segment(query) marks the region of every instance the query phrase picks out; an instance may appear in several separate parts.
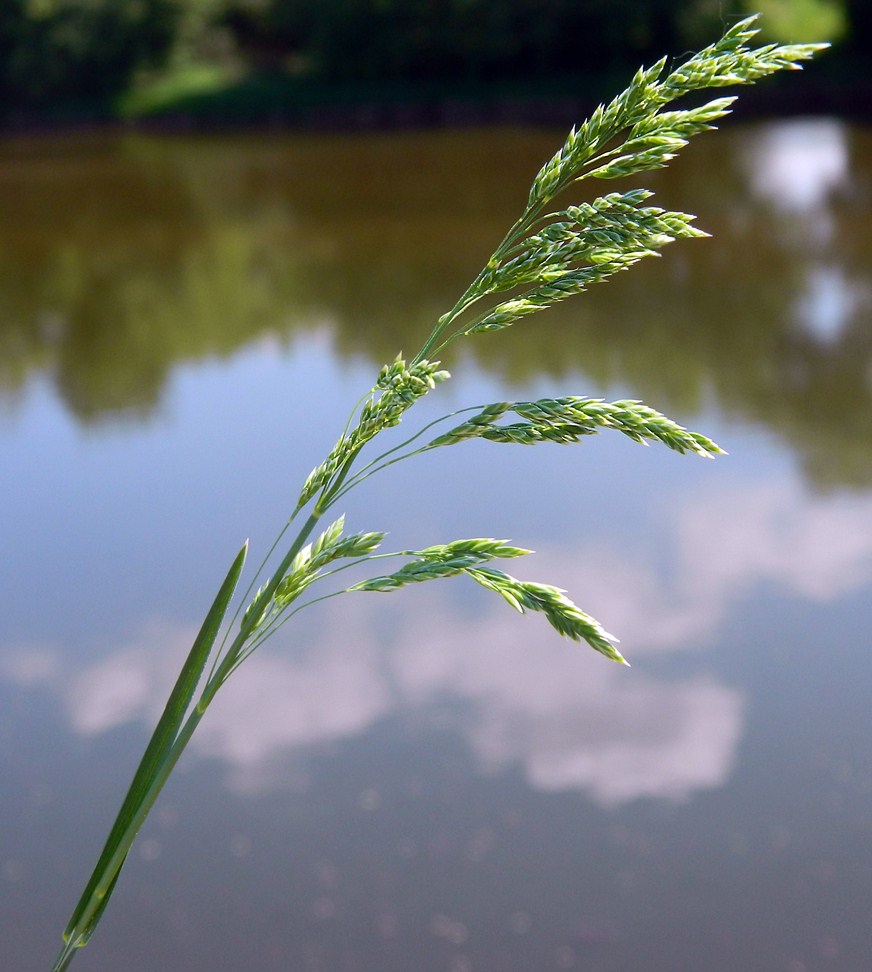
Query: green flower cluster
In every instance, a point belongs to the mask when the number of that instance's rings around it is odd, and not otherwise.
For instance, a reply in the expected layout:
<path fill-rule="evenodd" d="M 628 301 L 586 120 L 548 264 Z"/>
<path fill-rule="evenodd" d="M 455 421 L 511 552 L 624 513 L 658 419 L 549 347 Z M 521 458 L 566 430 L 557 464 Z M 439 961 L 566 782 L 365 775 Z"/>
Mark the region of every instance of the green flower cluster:
<path fill-rule="evenodd" d="M 691 226 L 692 216 L 644 205 L 651 194 L 643 190 L 616 193 L 549 213 L 544 211 L 554 197 L 584 177 L 615 178 L 664 165 L 693 137 L 729 112 L 733 98 L 719 98 L 697 108 L 663 111 L 668 104 L 692 90 L 749 82 L 783 68 L 793 69 L 825 45 L 746 46 L 755 33 L 753 17 L 730 28 L 722 38 L 667 74 L 665 59 L 638 73 L 623 93 L 571 133 L 562 147 L 535 177 L 524 211 L 469 288 L 437 324 L 410 364 L 401 357 L 383 368 L 373 388 L 359 401 L 334 448 L 306 479 L 295 510 L 242 599 L 248 608 L 237 611 L 219 642 L 218 638 L 247 553 L 247 543 L 237 555 L 184 665 L 92 875 L 69 922 L 53 972 L 65 972 L 77 950 L 87 943 L 107 904 L 136 833 L 215 694 L 241 662 L 294 613 L 318 601 L 350 592 L 386 592 L 437 578 L 463 575 L 498 595 L 519 612 L 541 613 L 559 634 L 587 644 L 610 659 L 625 664 L 614 637 L 555 586 L 516 579 L 490 565 L 493 560 L 530 553 L 503 540 L 477 538 L 392 554 L 376 553 L 385 535 L 379 532 L 345 535 L 341 516 L 309 543 L 322 515 L 349 490 L 373 474 L 414 455 L 477 437 L 501 443 L 573 442 L 604 429 L 613 429 L 638 442 L 657 441 L 673 450 L 710 457 L 723 451 L 708 438 L 688 430 L 643 403 L 568 396 L 525 402 L 498 402 L 446 415 L 355 471 L 351 469 L 365 447 L 384 430 L 398 425 L 408 409 L 450 376 L 432 358 L 459 336 L 499 330 L 613 275 L 675 240 L 705 235 Z M 392 556 L 411 558 L 400 568 L 305 601 L 300 599 L 314 584 L 350 567 Z M 251 591 L 297 515 L 314 499 L 310 513 L 265 583 L 252 597 Z M 476 413 L 425 445 L 403 451 L 437 423 L 467 412 Z M 510 291 L 509 299 L 473 314 L 472 309 L 481 299 Z M 500 424 L 510 411 L 521 421 Z"/>

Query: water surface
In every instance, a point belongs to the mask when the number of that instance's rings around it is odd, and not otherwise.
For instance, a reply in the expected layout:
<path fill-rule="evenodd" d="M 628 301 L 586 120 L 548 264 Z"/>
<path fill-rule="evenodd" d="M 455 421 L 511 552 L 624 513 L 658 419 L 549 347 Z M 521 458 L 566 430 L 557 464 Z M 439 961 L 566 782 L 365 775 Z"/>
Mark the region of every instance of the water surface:
<path fill-rule="evenodd" d="M 455 376 L 406 420 L 409 428 L 465 405 L 562 393 L 638 397 L 718 439 L 731 455 L 711 463 L 603 435 L 573 448 L 467 444 L 422 458 L 366 485 L 348 504 L 350 529 L 389 529 L 392 549 L 478 535 L 507 536 L 538 553 L 512 571 L 560 585 L 618 636 L 633 668 L 623 670 L 457 580 L 387 596 L 361 594 L 309 612 L 238 672 L 208 715 L 139 840 L 104 923 L 76 962 L 84 970 L 304 970 L 314 972 L 631 972 L 866 972 L 872 963 L 872 764 L 868 702 L 872 572 L 872 139 L 868 131 L 816 119 L 727 129 L 699 141 L 669 171 L 646 178 L 662 205 L 697 213 L 714 240 L 684 242 L 566 306 L 464 347 L 446 364 Z M 415 350 L 436 317 L 451 305 L 517 213 L 532 175 L 560 142 L 561 132 L 496 130 L 368 136 L 17 139 L 0 144 L 0 591 L 0 942 L 9 969 L 44 971 L 180 662 L 233 553 L 246 535 L 261 553 L 384 359 Z"/>

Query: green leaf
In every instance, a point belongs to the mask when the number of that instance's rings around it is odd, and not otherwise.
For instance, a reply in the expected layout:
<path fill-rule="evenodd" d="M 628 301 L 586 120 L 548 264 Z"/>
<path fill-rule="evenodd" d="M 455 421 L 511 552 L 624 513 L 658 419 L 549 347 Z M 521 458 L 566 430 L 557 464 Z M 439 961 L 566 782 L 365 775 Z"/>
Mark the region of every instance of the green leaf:
<path fill-rule="evenodd" d="M 64 937 L 67 941 L 74 933 L 86 941 L 92 932 L 112 892 L 126 855 L 111 874 L 107 873 L 120 848 L 131 844 L 135 836 L 130 830 L 150 786 L 164 758 L 172 746 L 193 696 L 220 629 L 243 568 L 248 548 L 247 540 L 237 555 L 206 617 L 187 657 L 137 769 L 97 864 L 64 932 Z M 88 912 L 84 925 L 80 927 L 81 919 Z"/>

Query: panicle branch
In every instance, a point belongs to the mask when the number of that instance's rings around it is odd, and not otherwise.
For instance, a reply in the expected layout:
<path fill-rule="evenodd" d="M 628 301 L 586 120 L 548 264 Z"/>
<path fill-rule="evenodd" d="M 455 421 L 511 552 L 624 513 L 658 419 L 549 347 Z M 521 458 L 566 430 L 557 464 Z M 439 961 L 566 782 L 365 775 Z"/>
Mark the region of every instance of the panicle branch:
<path fill-rule="evenodd" d="M 485 407 L 472 417 L 431 441 L 426 448 L 434 448 L 450 445 L 473 438 L 482 438 L 489 441 L 528 444 L 546 441 L 568 443 L 598 432 L 602 429 L 614 429 L 637 442 L 656 441 L 679 453 L 691 452 L 706 458 L 725 453 L 718 445 L 702 434 L 690 431 L 644 403 L 632 400 L 621 400 L 610 403 L 598 398 L 569 396 L 558 398 L 547 398 L 531 402 L 497 403 Z M 524 422 L 498 425 L 498 420 L 508 412 L 515 412 Z"/>
<path fill-rule="evenodd" d="M 521 581 L 501 571 L 488 567 L 466 568 L 465 573 L 481 585 L 501 595 L 510 605 L 522 614 L 528 610 L 543 613 L 546 619 L 559 634 L 572 640 L 586 642 L 590 647 L 612 660 L 628 666 L 628 664 L 616 647 L 619 640 L 606 631 L 598 621 L 584 612 L 557 587 L 535 582 Z"/>
<path fill-rule="evenodd" d="M 393 363 L 383 367 L 375 385 L 362 406 L 357 424 L 350 432 L 344 433 L 323 462 L 313 469 L 305 481 L 296 508 L 297 512 L 318 493 L 323 493 L 319 507 L 324 510 L 328 504 L 331 486 L 336 485 L 364 446 L 384 429 L 398 425 L 407 410 L 437 385 L 450 377 L 449 372 L 439 369 L 439 361 L 418 360 L 408 365 L 399 354 Z"/>
<path fill-rule="evenodd" d="M 606 105 L 599 105 L 587 121 L 571 130 L 561 149 L 541 167 L 532 184 L 524 211 L 462 299 L 437 324 L 423 351 L 444 346 L 461 336 L 500 330 L 516 321 L 577 293 L 657 252 L 674 239 L 706 235 L 690 226 L 691 216 L 640 205 L 650 194 L 643 190 L 607 195 L 591 203 L 554 212 L 544 212 L 553 199 L 574 183 L 588 178 L 611 179 L 663 167 L 696 135 L 710 129 L 731 110 L 735 96 L 720 97 L 694 107 L 664 110 L 674 101 L 696 90 L 750 83 L 781 69 L 796 69 L 828 45 L 818 44 L 748 46 L 757 32 L 755 15 L 732 26 L 721 38 L 667 73 L 667 58 L 638 71 L 627 88 Z M 523 291 L 463 324 L 460 319 L 483 298 L 515 289 Z"/>
<path fill-rule="evenodd" d="M 485 565 L 491 560 L 524 556 L 532 551 L 510 545 L 505 540 L 480 539 L 453 541 L 455 542 L 404 553 L 415 558 L 392 573 L 371 578 L 349 587 L 347 591 L 391 592 L 412 584 L 465 574 L 482 586 L 497 593 L 516 610 L 523 614 L 528 610 L 541 613 L 558 633 L 573 640 L 584 641 L 611 660 L 627 664 L 615 646 L 618 641 L 593 618 L 584 612 L 557 587 L 536 582 L 522 581 L 504 572 Z"/>

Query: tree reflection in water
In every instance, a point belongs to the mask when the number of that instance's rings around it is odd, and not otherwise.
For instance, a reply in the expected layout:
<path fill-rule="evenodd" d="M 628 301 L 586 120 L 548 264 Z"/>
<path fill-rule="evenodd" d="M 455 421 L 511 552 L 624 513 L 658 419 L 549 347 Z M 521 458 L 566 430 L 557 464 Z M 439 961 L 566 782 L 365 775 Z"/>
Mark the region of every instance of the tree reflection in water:
<path fill-rule="evenodd" d="M 77 420 L 90 425 L 127 412 L 145 419 L 157 406 L 173 368 L 205 358 L 227 355 L 264 336 L 290 342 L 296 333 L 327 326 L 339 354 L 368 357 L 375 364 L 414 343 L 458 290 L 513 211 L 552 133 L 493 131 L 340 137 L 296 136 L 200 139 L 96 138 L 63 145 L 47 140 L 6 143 L 0 158 L 0 386 L 8 397 L 22 392 L 29 377 L 48 370 Z M 471 347 L 481 366 L 510 381 L 579 370 L 600 386 L 625 386 L 660 408 L 688 415 L 710 403 L 774 432 L 797 453 L 811 482 L 819 488 L 872 483 L 872 340 L 872 278 L 867 256 L 872 249 L 872 135 L 834 121 L 810 119 L 738 128 L 691 146 L 683 166 L 654 174 L 653 184 L 663 205 L 700 214 L 699 224 L 718 237 L 717 246 L 675 247 L 657 267 L 644 266 L 575 303 L 549 311 L 550 320 Z"/>

